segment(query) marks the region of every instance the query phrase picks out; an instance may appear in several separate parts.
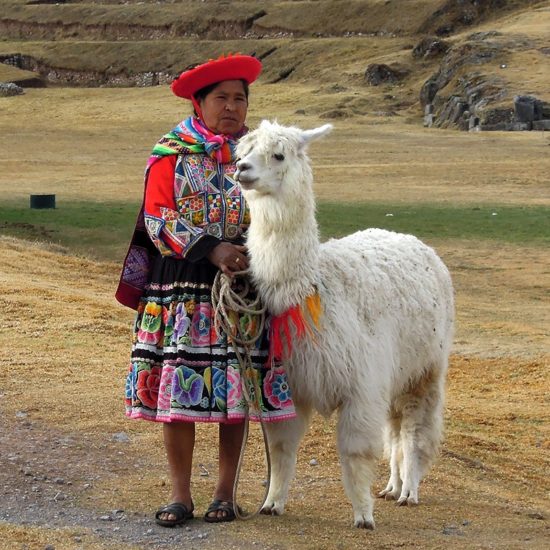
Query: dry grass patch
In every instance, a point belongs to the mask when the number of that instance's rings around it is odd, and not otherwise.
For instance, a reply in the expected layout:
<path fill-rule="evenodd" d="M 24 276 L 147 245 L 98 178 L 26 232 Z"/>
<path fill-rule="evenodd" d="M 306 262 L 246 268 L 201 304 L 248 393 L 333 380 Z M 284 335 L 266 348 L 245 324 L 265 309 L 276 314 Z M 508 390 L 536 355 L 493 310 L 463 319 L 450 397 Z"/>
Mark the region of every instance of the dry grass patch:
<path fill-rule="evenodd" d="M 406 123 L 402 117 L 387 118 L 374 113 L 359 119 L 334 120 L 335 130 L 331 137 L 311 147 L 318 198 L 328 200 L 357 200 L 412 203 L 416 201 L 427 202 L 510 204 L 548 204 L 547 175 L 550 171 L 549 136 L 537 132 L 513 133 L 497 132 L 472 134 L 436 129 L 428 130 Z M 140 200 L 142 193 L 142 178 L 145 161 L 155 141 L 189 112 L 188 106 L 171 94 L 167 87 L 144 89 L 56 89 L 28 90 L 24 96 L 3 99 L 3 131 L 0 135 L 0 146 L 5 153 L 0 162 L 0 189 L 6 198 L 26 200 L 29 193 L 56 193 L 59 200 Z M 286 85 L 258 85 L 252 92 L 249 124 L 254 127 L 263 118 L 277 118 L 280 122 L 310 127 L 323 123 L 315 113 L 330 110 L 335 94 L 315 92 L 316 88 Z M 368 98 L 369 90 L 356 89 L 357 96 Z M 32 142 L 33 154 L 29 159 L 28 150 Z M 295 114 L 301 106 L 307 114 Z"/>

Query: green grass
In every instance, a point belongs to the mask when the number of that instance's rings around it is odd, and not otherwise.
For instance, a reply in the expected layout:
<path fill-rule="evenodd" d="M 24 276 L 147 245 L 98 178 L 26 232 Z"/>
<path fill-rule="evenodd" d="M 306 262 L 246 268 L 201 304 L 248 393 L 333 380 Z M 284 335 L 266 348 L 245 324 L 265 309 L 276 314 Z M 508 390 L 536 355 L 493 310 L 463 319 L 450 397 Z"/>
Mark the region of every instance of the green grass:
<path fill-rule="evenodd" d="M 59 202 L 54 209 L 30 209 L 29 204 L 13 203 L 0 204 L 0 233 L 29 240 L 55 243 L 67 248 L 69 252 L 102 260 L 118 260 L 124 257 L 138 211 L 139 207 L 138 203 L 70 202 Z"/>
<path fill-rule="evenodd" d="M 414 234 L 426 240 L 466 239 L 474 241 L 487 240 L 506 243 L 527 244 L 542 246 L 550 244 L 550 208 L 544 207 L 485 206 L 481 207 L 430 205 L 396 205 L 364 203 L 350 204 L 320 202 L 317 215 L 323 239 L 345 235 L 357 230 L 369 227 L 378 227 Z M 139 207 L 138 203 L 70 202 L 60 202 L 55 209 L 31 210 L 27 203 L 6 202 L 0 205 L 0 233 L 30 240 L 55 243 L 65 247 L 72 253 L 104 260 L 122 260 L 127 247 Z"/>
<path fill-rule="evenodd" d="M 352 204 L 330 203 L 319 203 L 317 216 L 320 222 L 322 237 L 341 236 L 369 227 L 378 227 L 401 232 L 410 233 L 427 240 L 438 239 L 456 239 L 489 240 L 511 243 L 541 245 L 550 244 L 550 207 L 494 206 L 457 206 L 420 204 L 408 205 L 397 205 L 370 203 Z"/>

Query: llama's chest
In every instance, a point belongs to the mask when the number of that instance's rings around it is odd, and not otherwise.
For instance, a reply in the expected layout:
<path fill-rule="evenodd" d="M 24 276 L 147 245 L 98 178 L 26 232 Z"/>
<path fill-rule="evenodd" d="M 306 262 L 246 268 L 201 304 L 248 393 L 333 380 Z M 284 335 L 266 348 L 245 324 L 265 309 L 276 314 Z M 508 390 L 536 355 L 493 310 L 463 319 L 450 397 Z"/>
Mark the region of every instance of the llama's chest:
<path fill-rule="evenodd" d="M 287 363 L 287 373 L 294 400 L 298 405 L 302 403 L 314 408 L 321 414 L 327 416 L 341 405 L 343 395 L 349 393 L 350 383 L 352 379 L 349 375 L 348 368 L 342 368 L 341 357 L 333 357 L 334 361 L 330 360 L 331 349 L 325 345 L 319 346 L 320 342 L 308 337 L 295 345 L 292 355 Z"/>

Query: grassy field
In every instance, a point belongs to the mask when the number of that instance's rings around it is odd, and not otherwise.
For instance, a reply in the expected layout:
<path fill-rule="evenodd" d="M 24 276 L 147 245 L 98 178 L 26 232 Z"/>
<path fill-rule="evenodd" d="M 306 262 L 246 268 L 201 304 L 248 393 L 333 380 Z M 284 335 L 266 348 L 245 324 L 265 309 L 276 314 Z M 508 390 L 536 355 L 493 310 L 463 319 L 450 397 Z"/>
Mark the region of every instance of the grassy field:
<path fill-rule="evenodd" d="M 322 239 L 337 237 L 369 227 L 377 227 L 395 231 L 414 234 L 426 240 L 466 239 L 541 246 L 550 244 L 550 208 L 542 206 L 512 206 L 506 205 L 460 206 L 424 204 L 347 203 L 320 201 L 317 216 Z M 140 204 L 136 202 L 62 202 L 57 204 L 55 209 L 29 209 L 29 201 L 5 201 L 0 206 L 0 229 L 3 234 L 41 242 L 59 245 L 72 254 L 77 254 L 100 260 L 121 260 L 126 250 Z"/>
<path fill-rule="evenodd" d="M 545 548 L 548 530 L 549 407 L 547 397 L 550 344 L 548 243 L 550 206 L 548 136 L 541 133 L 463 133 L 422 129 L 404 118 L 373 115 L 335 121 L 335 133 L 311 149 L 319 201 L 318 215 L 324 237 L 368 226 L 382 226 L 416 233 L 436 248 L 450 268 L 455 283 L 458 323 L 448 386 L 446 440 L 441 457 L 421 488 L 420 507 L 400 510 L 385 502 L 376 502 L 377 531 L 370 534 L 351 529 L 351 509 L 343 492 L 334 441 L 334 420 L 317 418 L 303 444 L 287 516 L 236 523 L 212 530 L 199 547 L 304 549 L 393 548 Z M 124 421 L 121 404 L 132 314 L 115 303 L 113 296 L 122 257 L 141 195 L 143 167 L 152 143 L 184 115 L 182 105 L 164 89 L 86 90 L 60 89 L 28 90 L 24 96 L 3 100 L 0 124 L 0 243 L 0 307 L 4 315 L 0 331 L 0 405 L 11 452 L 30 457 L 24 438 L 18 439 L 24 421 L 33 425 L 43 452 L 34 467 L 63 472 L 74 484 L 75 495 L 64 506 L 77 506 L 96 515 L 121 507 L 129 514 L 148 514 L 169 497 L 159 427 Z M 250 123 L 254 127 L 263 116 L 309 128 L 323 123 L 307 106 L 325 98 L 307 86 L 262 85 L 254 89 Z M 76 535 L 87 549 L 124 548 L 111 528 L 100 536 L 84 529 L 62 531 L 0 523 L 1 548 L 43 548 L 47 543 L 73 550 Z M 209 426 L 200 426 L 194 476 L 195 504 L 200 511 L 207 505 L 215 476 L 201 477 L 199 463 L 215 473 L 214 430 Z M 262 491 L 253 480 L 264 472 L 258 455 L 259 433 L 255 432 L 242 490 L 256 503 Z M 58 209 L 49 211 L 29 210 L 30 193 L 56 193 Z M 12 462 L 6 465 L 10 490 L 25 486 L 24 463 Z M 49 443 L 48 434 L 72 438 L 74 445 L 60 451 Z M 111 436 L 124 430 L 131 440 L 122 447 Z M 385 484 L 386 465 L 382 462 L 376 488 Z M 39 368 L 41 384 L 33 383 L 28 374 Z M 191 522 L 191 532 L 204 532 L 202 521 Z M 83 486 L 93 472 L 93 487 Z M 305 104 L 306 114 L 295 114 Z M 316 457 L 319 467 L 308 465 Z"/>

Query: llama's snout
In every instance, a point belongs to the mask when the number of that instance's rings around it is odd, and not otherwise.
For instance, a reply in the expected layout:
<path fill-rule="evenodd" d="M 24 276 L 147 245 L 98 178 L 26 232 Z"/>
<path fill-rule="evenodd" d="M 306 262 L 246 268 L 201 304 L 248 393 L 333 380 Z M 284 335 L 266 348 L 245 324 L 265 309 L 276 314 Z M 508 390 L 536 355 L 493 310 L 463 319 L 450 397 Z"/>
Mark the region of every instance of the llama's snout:
<path fill-rule="evenodd" d="M 252 164 L 248 162 L 243 160 L 239 160 L 236 164 L 237 169 L 235 173 L 235 179 L 246 187 L 254 183 L 258 178 L 252 174 Z"/>

